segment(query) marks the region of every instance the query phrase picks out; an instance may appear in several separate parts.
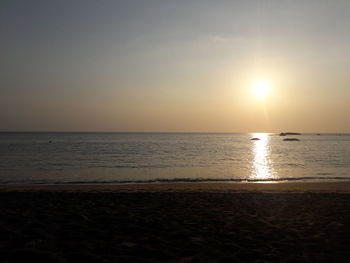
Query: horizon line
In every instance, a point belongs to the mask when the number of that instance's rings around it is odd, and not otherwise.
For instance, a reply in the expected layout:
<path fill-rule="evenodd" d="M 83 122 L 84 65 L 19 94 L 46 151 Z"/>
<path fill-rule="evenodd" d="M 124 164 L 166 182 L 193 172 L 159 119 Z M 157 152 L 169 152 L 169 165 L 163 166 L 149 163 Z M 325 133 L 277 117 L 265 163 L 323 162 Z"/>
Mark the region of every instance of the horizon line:
<path fill-rule="evenodd" d="M 228 132 L 212 131 L 54 131 L 26 130 L 22 131 L 18 130 L 0 130 L 0 133 L 166 133 L 171 134 L 178 133 L 188 134 L 192 133 L 193 134 L 197 133 L 208 134 L 248 134 L 259 133 L 276 134 L 290 132 L 292 131 L 274 132 L 256 132 L 258 131 L 252 132 L 233 132 L 226 131 Z M 294 131 L 292 132 L 297 132 L 303 134 L 350 134 L 350 132 L 306 132 Z"/>

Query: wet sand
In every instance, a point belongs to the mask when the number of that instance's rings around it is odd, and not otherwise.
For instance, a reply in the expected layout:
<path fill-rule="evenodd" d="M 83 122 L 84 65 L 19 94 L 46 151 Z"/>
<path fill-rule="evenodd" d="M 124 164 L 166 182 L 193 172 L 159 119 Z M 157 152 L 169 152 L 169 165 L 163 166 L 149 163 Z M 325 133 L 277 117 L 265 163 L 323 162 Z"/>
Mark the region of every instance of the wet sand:
<path fill-rule="evenodd" d="M 269 183 L 241 183 L 234 182 L 232 183 L 226 182 L 194 183 L 162 183 L 140 184 L 80 184 L 74 184 L 30 185 L 0 185 L 0 192 L 9 191 L 54 191 L 59 192 L 63 191 L 84 192 L 166 192 L 172 191 L 187 192 L 196 192 L 200 191 L 209 192 L 261 192 L 281 193 L 290 192 L 301 193 L 305 192 L 322 193 L 350 193 L 350 181 L 345 181 L 333 182 L 291 182 Z"/>
<path fill-rule="evenodd" d="M 0 186 L 0 262 L 24 262 L 30 260 L 38 262 L 76 262 L 80 260 L 87 262 L 347 262 L 350 257 L 350 182 L 338 182 L 336 183 L 290 183 L 268 184 L 246 183 L 201 183 L 107 185 L 68 185 Z"/>

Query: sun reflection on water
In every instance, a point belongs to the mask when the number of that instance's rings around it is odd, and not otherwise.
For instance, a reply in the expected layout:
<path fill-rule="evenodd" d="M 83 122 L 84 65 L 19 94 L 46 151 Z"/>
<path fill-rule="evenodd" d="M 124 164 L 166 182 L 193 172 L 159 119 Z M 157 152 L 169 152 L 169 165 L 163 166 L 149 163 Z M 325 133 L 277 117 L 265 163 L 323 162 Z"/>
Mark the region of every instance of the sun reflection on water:
<path fill-rule="evenodd" d="M 276 174 L 273 168 L 272 164 L 269 140 L 270 140 L 269 135 L 265 133 L 256 133 L 252 134 L 252 138 L 259 138 L 251 141 L 252 145 L 252 151 L 253 155 L 252 168 L 250 179 L 257 180 L 272 180 L 277 178 Z"/>

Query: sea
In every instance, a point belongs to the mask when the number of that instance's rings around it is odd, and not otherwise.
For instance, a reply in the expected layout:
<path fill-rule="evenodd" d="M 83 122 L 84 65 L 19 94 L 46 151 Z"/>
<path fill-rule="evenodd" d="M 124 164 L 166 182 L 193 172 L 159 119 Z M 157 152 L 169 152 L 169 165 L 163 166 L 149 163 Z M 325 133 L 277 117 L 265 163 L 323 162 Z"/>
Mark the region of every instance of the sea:
<path fill-rule="evenodd" d="M 329 181 L 350 180 L 350 134 L 307 134 L 280 136 L 280 134 L 258 133 L 120 133 L 16 132 L 0 132 L 0 184 L 110 184 L 133 183 L 190 182 L 274 182 L 297 181 Z M 298 139 L 293 141 L 284 141 L 288 138 Z"/>

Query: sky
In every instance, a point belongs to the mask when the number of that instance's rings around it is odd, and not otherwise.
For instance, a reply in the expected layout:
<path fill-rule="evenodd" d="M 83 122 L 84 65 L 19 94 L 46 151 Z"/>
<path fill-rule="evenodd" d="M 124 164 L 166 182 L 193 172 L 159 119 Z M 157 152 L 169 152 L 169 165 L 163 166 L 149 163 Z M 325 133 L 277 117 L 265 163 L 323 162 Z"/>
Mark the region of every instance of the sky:
<path fill-rule="evenodd" d="M 99 131 L 162 132 L 278 132 L 287 131 L 310 132 L 350 133 L 350 15 L 350 1 L 342 0 L 335 1 L 309 0 L 275 1 L 183 0 L 68 1 L 2 0 L 0 7 L 0 131 Z M 252 94 L 252 86 L 259 80 L 265 81 L 270 87 L 270 93 L 264 100 Z"/>

